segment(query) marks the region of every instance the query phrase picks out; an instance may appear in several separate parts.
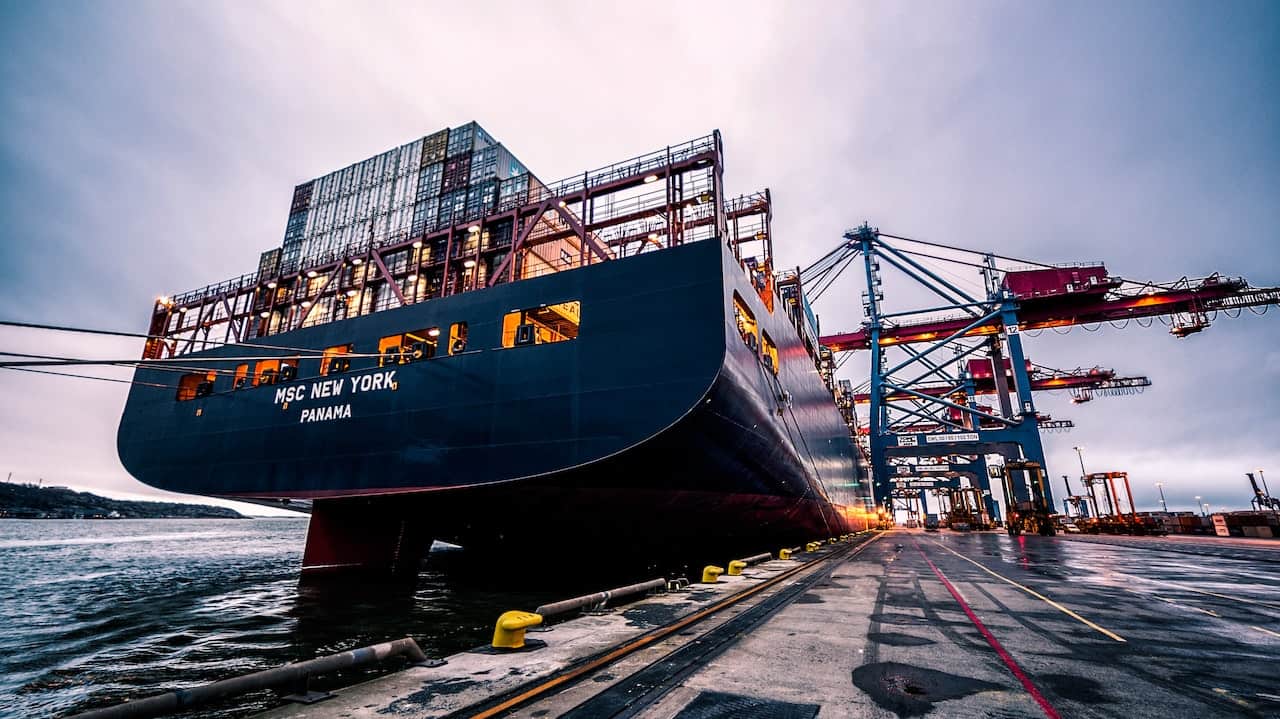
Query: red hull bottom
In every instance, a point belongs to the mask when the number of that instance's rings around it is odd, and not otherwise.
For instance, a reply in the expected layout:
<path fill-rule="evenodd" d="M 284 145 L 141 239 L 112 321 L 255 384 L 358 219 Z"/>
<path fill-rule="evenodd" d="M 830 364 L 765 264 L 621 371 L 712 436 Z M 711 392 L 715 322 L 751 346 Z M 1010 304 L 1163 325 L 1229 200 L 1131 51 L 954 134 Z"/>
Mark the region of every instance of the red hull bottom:
<path fill-rule="evenodd" d="M 615 568 L 656 569 L 669 573 L 698 570 L 704 562 L 726 563 L 731 558 L 817 541 L 865 528 L 861 516 L 855 521 L 840 508 L 821 501 L 793 497 L 662 490 L 570 489 L 542 486 L 506 487 L 315 501 L 303 562 L 304 575 L 357 571 L 383 575 L 414 575 L 434 538 L 458 544 L 481 561 L 495 561 L 533 571 L 570 571 L 606 560 Z"/>

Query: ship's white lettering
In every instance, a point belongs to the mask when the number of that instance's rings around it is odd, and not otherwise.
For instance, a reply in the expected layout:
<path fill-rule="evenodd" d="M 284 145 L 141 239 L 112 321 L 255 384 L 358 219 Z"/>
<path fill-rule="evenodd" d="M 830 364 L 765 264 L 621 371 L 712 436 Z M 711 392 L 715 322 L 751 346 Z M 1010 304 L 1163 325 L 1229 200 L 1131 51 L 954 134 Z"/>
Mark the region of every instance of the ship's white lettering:
<path fill-rule="evenodd" d="M 350 378 L 350 385 L 352 393 L 373 391 L 393 388 L 396 370 L 390 370 L 381 372 Z"/>
<path fill-rule="evenodd" d="M 352 417 L 351 404 L 346 404 L 342 405 L 335 405 L 301 410 L 300 423 L 307 423 L 340 419 L 346 419 Z"/>
<path fill-rule="evenodd" d="M 318 382 L 312 385 L 310 397 L 313 399 L 320 398 L 327 398 L 341 395 L 342 383 L 340 379 L 336 379 Z"/>
<path fill-rule="evenodd" d="M 274 403 L 277 404 L 299 401 L 304 399 L 307 386 L 304 382 L 295 386 L 282 387 L 277 389 L 275 394 Z"/>

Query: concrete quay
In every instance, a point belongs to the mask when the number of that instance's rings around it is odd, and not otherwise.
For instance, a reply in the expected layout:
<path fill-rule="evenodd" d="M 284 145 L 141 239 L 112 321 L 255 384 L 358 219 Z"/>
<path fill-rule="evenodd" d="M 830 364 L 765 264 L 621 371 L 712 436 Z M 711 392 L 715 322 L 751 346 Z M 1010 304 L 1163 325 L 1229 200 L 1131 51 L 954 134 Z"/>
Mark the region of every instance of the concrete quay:
<path fill-rule="evenodd" d="M 546 645 L 507 653 L 484 648 L 451 656 L 445 666 L 412 668 L 339 691 L 325 702 L 274 709 L 265 717 L 642 717 L 692 719 L 704 717 L 1167 717 L 1280 717 L 1280 575 L 1280 545 L 1208 537 L 1199 542 L 1150 538 L 1078 538 L 893 530 L 829 546 L 794 560 L 775 560 L 748 567 L 742 575 L 647 598 L 604 614 L 579 616 L 526 636 Z"/>

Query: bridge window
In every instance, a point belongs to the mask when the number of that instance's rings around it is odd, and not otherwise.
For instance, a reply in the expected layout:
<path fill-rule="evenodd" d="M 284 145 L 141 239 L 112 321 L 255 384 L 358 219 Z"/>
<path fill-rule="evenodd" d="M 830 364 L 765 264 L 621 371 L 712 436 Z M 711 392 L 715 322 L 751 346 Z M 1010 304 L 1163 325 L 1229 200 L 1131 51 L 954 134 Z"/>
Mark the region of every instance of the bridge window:
<path fill-rule="evenodd" d="M 504 316 L 502 342 L 503 348 L 567 341 L 578 337 L 581 301 L 568 301 L 559 303 L 518 310 L 513 310 Z"/>
<path fill-rule="evenodd" d="M 217 374 L 214 370 L 203 373 L 191 373 L 183 375 L 180 379 L 176 395 L 177 401 L 187 401 L 211 395 Z"/>
<path fill-rule="evenodd" d="M 345 344 L 332 346 L 324 349 L 322 353 L 320 371 L 321 376 L 343 372 L 349 370 L 351 360 L 344 356 L 353 353 L 353 344 Z"/>
<path fill-rule="evenodd" d="M 759 347 L 758 326 L 753 314 L 746 303 L 738 293 L 734 292 L 733 298 L 734 306 L 734 318 L 737 330 L 745 344 L 755 352 Z"/>
<path fill-rule="evenodd" d="M 458 322 L 451 325 L 448 349 L 448 355 L 455 355 L 466 351 L 468 332 L 468 326 L 466 322 Z"/>
<path fill-rule="evenodd" d="M 768 368 L 776 375 L 779 371 L 779 363 L 778 351 L 775 344 L 767 332 L 762 332 L 762 358 Z"/>

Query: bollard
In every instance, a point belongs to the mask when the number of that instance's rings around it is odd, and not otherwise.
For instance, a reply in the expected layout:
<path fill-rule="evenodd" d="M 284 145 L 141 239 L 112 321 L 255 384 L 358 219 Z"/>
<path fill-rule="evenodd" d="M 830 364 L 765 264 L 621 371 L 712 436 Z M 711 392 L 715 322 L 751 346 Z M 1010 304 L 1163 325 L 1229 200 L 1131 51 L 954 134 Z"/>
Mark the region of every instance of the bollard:
<path fill-rule="evenodd" d="M 810 553 L 814 552 L 818 550 L 820 546 L 817 542 L 810 542 L 805 545 L 805 551 Z"/>
<path fill-rule="evenodd" d="M 828 544 L 832 545 L 836 544 L 838 540 L 833 537 L 828 539 Z"/>
<path fill-rule="evenodd" d="M 519 649 L 525 647 L 525 629 L 541 624 L 543 617 L 536 613 L 521 611 L 507 611 L 500 616 L 496 624 L 492 644 L 492 648 L 503 649 Z"/>
<path fill-rule="evenodd" d="M 741 560 L 733 560 L 728 563 L 728 567 L 727 574 L 731 576 L 737 576 L 741 575 L 743 570 L 748 566 L 746 562 Z"/>
<path fill-rule="evenodd" d="M 779 560 L 787 560 L 791 559 L 792 552 L 793 551 L 787 548 L 782 548 L 784 549 L 779 550 L 778 555 Z"/>
<path fill-rule="evenodd" d="M 704 569 L 702 577 L 702 583 L 717 583 L 720 575 L 724 573 L 725 570 L 721 567 L 711 565 L 707 565 Z"/>

